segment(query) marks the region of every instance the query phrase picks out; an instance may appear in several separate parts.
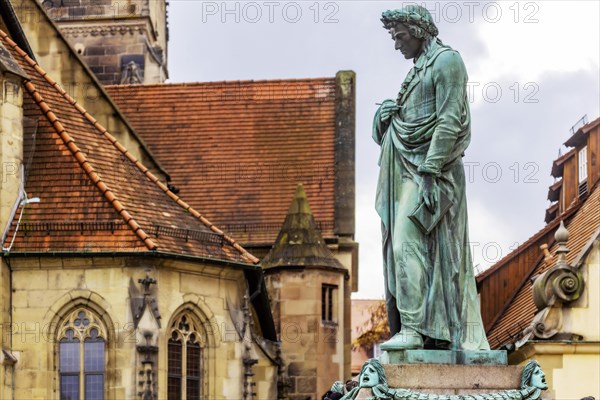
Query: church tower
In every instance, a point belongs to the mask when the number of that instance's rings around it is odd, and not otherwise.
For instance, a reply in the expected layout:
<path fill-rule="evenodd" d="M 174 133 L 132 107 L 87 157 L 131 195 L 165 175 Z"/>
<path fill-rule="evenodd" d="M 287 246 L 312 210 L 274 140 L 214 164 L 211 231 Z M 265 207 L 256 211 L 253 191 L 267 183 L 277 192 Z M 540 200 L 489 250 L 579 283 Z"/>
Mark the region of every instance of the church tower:
<path fill-rule="evenodd" d="M 302 185 L 299 184 L 282 227 L 272 249 L 261 262 L 264 271 L 271 301 L 271 306 L 290 381 L 289 394 L 291 398 L 320 398 L 330 387 L 333 381 L 347 379 L 345 361 L 350 359 L 344 353 L 349 350 L 350 296 L 349 275 L 346 268 L 337 260 L 327 246 L 318 230 Z"/>
<path fill-rule="evenodd" d="M 162 83 L 168 78 L 167 61 L 167 48 L 168 36 L 166 0 L 39 0 L 69 42 L 103 84 Z"/>

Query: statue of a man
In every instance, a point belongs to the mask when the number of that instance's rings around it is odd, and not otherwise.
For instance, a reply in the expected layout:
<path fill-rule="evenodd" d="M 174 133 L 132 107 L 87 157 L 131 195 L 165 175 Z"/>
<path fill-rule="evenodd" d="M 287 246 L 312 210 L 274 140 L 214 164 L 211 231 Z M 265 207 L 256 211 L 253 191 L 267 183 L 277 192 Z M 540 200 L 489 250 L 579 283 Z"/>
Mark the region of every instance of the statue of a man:
<path fill-rule="evenodd" d="M 437 39 L 438 31 L 429 12 L 421 6 L 409 5 L 401 9 L 383 12 L 382 21 L 394 40 L 396 49 L 407 59 L 413 59 L 414 65 L 406 77 L 396 100 L 385 100 L 375 114 L 373 138 L 381 147 L 380 172 L 375 206 L 382 221 L 383 251 L 387 311 L 392 337 L 381 349 L 447 348 L 458 349 L 489 349 L 480 314 L 469 246 L 464 172 L 462 158 L 470 140 L 470 114 L 466 91 L 467 73 L 460 54 Z M 429 213 L 432 220 L 439 220 L 430 233 L 422 229 L 410 217 L 420 205 L 420 213 Z"/>

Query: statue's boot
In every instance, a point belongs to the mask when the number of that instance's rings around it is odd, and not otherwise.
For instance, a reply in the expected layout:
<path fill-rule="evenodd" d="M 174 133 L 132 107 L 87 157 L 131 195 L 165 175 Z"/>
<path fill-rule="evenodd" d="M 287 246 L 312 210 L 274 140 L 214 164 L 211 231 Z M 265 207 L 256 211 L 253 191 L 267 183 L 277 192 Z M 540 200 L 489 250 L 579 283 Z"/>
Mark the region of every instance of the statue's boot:
<path fill-rule="evenodd" d="M 384 351 L 395 350 L 420 349 L 424 347 L 422 336 L 417 332 L 411 328 L 403 326 L 399 332 L 395 334 L 392 338 L 385 342 L 379 347 Z"/>

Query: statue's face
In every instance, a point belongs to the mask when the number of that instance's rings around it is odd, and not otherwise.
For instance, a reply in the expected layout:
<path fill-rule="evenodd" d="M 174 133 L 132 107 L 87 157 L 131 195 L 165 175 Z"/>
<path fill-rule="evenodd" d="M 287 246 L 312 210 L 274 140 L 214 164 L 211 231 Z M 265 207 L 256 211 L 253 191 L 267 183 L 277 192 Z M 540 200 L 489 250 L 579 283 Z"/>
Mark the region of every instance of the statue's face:
<path fill-rule="evenodd" d="M 367 365 L 362 372 L 359 379 L 359 387 L 364 388 L 370 388 L 376 386 L 379 382 L 379 375 L 376 369 L 371 365 Z"/>
<path fill-rule="evenodd" d="M 403 24 L 398 23 L 389 30 L 395 43 L 395 49 L 400 51 L 406 59 L 412 59 L 418 56 L 422 49 L 423 45 L 423 40 L 413 37 L 407 27 Z"/>
<path fill-rule="evenodd" d="M 544 390 L 548 388 L 548 386 L 546 382 L 546 378 L 544 373 L 540 367 L 536 367 L 533 372 L 531 377 L 531 381 L 530 382 L 531 386 Z"/>

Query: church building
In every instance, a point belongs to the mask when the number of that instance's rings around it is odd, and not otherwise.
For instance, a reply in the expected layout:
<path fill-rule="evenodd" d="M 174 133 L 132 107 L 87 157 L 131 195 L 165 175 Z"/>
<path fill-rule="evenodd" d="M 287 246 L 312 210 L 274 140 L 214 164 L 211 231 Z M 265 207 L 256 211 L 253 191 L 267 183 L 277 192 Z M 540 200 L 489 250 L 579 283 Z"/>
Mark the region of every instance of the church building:
<path fill-rule="evenodd" d="M 358 245 L 354 240 L 354 137 L 355 73 L 345 70 L 330 78 L 167 84 L 167 1 L 18 0 L 0 2 L 7 51 L 24 72 L 14 86 L 22 85 L 22 135 L 4 146 L 14 152 L 15 181 L 1 188 L 5 248 L 2 277 L 3 343 L 2 364 L 6 370 L 0 381 L 7 398 L 60 398 L 64 388 L 70 398 L 217 398 L 230 399 L 320 398 L 334 380 L 350 378 L 350 293 L 357 289 Z M 38 322 L 47 327 L 39 331 L 52 342 L 28 347 L 29 329 Z M 91 358 L 105 367 L 87 373 Z M 60 361 L 66 353 L 78 354 L 79 364 L 71 358 Z"/>

